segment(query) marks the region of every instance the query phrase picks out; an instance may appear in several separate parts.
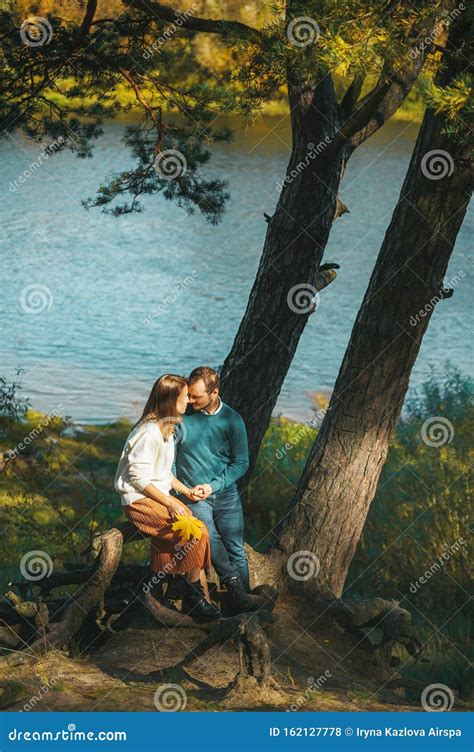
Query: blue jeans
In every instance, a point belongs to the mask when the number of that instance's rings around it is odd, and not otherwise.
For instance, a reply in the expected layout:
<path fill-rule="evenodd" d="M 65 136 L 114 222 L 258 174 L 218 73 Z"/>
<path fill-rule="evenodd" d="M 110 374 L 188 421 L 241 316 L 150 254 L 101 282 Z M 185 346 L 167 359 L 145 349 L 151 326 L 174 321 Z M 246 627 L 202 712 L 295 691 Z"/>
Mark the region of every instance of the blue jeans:
<path fill-rule="evenodd" d="M 243 511 L 239 493 L 235 486 L 212 494 L 206 499 L 193 503 L 183 497 L 180 497 L 196 517 L 205 523 L 208 529 L 210 538 L 212 563 L 218 574 L 222 585 L 233 577 L 240 575 L 245 589 L 249 591 L 249 571 L 247 558 L 244 547 L 244 526 Z"/>

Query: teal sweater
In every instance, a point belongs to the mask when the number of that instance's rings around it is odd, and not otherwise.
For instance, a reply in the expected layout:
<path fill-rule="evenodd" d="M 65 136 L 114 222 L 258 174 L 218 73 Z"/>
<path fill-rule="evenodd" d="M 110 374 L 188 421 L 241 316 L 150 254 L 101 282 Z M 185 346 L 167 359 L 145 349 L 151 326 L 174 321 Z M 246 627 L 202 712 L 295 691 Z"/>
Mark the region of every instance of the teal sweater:
<path fill-rule="evenodd" d="M 247 470 L 249 466 L 247 434 L 244 422 L 240 415 L 223 402 L 218 414 L 206 414 L 199 411 L 183 416 L 184 426 L 178 433 L 175 462 L 175 476 L 189 488 L 199 484 L 207 483 L 211 485 L 213 493 L 235 486 L 236 482 Z"/>

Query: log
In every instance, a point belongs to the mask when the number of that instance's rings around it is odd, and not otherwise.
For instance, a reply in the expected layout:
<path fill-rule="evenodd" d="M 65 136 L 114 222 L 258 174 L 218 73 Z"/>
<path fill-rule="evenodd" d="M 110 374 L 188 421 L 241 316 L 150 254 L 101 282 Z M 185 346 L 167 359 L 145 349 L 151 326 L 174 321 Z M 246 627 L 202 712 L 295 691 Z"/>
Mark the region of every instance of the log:
<path fill-rule="evenodd" d="M 91 612 L 94 607 L 98 606 L 104 595 L 118 566 L 122 552 L 123 536 L 122 532 L 115 527 L 101 535 L 94 538 L 91 549 L 93 556 L 99 560 L 93 577 L 75 595 L 67 609 L 61 621 L 53 625 L 48 633 L 34 642 L 26 648 L 22 655 L 11 656 L 5 660 L 11 665 L 17 665 L 28 660 L 37 658 L 52 648 L 62 648 L 76 634 L 87 614 Z"/>
<path fill-rule="evenodd" d="M 96 570 L 96 566 L 88 566 L 83 568 L 79 567 L 63 572 L 57 572 L 36 581 L 35 586 L 41 587 L 41 594 L 45 595 L 55 588 L 85 583 L 94 576 Z M 121 584 L 128 582 L 137 583 L 146 578 L 149 573 L 149 568 L 145 565 L 120 565 L 117 569 L 112 580 L 112 585 L 119 583 Z M 19 587 L 24 584 L 23 581 L 10 583 Z M 67 565 L 71 566 L 70 561 Z"/>

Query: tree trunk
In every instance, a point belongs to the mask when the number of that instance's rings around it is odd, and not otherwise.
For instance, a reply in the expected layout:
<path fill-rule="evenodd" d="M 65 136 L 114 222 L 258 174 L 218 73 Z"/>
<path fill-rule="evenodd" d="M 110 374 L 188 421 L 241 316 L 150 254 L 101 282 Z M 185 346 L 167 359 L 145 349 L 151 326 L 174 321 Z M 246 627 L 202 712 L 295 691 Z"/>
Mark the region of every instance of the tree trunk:
<path fill-rule="evenodd" d="M 443 279 L 469 200 L 471 189 L 467 127 L 460 117 L 458 136 L 442 133 L 448 124 L 444 116 L 429 109 L 426 113 L 395 211 L 385 237 L 364 299 L 355 322 L 328 411 L 309 457 L 298 488 L 280 532 L 279 546 L 285 553 L 312 552 L 301 555 L 300 567 L 304 567 L 304 558 L 319 572 L 316 577 L 297 582 L 305 587 L 313 585 L 340 596 L 386 457 L 390 438 L 400 414 L 414 364 L 434 306 L 443 296 Z M 438 77 L 438 85 L 447 85 L 466 65 L 460 50 L 466 23 L 462 18 L 451 32 L 444 70 Z M 441 180 L 436 172 L 436 155 L 429 152 L 438 151 L 447 173 Z M 298 555 L 292 559 L 292 567 L 298 567 Z"/>
<path fill-rule="evenodd" d="M 291 155 L 287 170 L 287 181 L 284 185 L 273 217 L 269 221 L 262 256 L 246 310 L 231 350 L 224 363 L 222 371 L 222 395 L 243 417 L 247 426 L 251 461 L 253 465 L 271 414 L 310 312 L 316 277 L 336 211 L 336 201 L 343 156 L 341 151 L 331 156 L 325 154 L 328 142 L 333 140 L 338 121 L 338 107 L 331 79 L 328 75 L 312 90 L 298 91 L 290 85 L 290 99 L 293 140 Z M 321 143 L 320 154 L 311 160 L 312 144 L 316 150 Z M 314 107 L 314 101 L 324 104 L 324 114 Z"/>
<path fill-rule="evenodd" d="M 421 53 L 403 70 L 398 71 L 391 84 L 384 79 L 358 104 L 357 100 L 362 82 L 356 78 L 338 105 L 331 74 L 327 71 L 317 83 L 302 80 L 300 75 L 289 69 L 287 78 L 292 132 L 292 149 L 286 175 L 274 215 L 269 220 L 262 256 L 246 310 L 231 350 L 225 360 L 221 373 L 223 398 L 242 415 L 247 425 L 251 474 L 266 429 L 312 308 L 311 303 L 317 288 L 317 275 L 333 222 L 343 211 L 337 202 L 337 194 L 347 161 L 355 149 L 375 132 L 401 105 L 423 67 L 424 57 Z M 419 33 L 426 35 L 431 25 L 427 24 Z"/>

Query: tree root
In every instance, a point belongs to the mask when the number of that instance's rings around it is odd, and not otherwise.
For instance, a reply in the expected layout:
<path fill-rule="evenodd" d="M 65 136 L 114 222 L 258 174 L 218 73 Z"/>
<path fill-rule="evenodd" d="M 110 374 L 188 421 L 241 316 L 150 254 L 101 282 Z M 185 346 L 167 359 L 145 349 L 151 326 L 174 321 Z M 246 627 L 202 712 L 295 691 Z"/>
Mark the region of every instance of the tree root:
<path fill-rule="evenodd" d="M 82 567 L 68 563 L 68 571 L 54 575 L 36 583 L 43 593 L 64 585 L 78 584 L 79 588 L 74 595 L 62 604 L 60 621 L 48 624 L 49 616 L 45 602 L 26 602 L 14 593 L 9 593 L 11 603 L 9 607 L 17 618 L 29 619 L 30 635 L 36 631 L 36 639 L 25 647 L 21 653 L 2 659 L 12 666 L 35 660 L 52 648 L 62 648 L 77 634 L 87 616 L 95 612 L 95 622 L 99 630 L 114 632 L 112 624 L 130 607 L 127 603 L 117 614 L 112 614 L 104 608 L 106 593 L 114 583 L 123 587 L 122 576 L 135 586 L 146 579 L 147 568 L 136 566 L 119 566 L 123 545 L 135 539 L 137 531 L 130 523 L 125 522 L 93 538 L 92 543 L 86 553 L 91 553 L 97 564 L 93 567 Z M 189 627 L 212 631 L 210 635 L 197 650 L 205 652 L 213 645 L 238 633 L 240 649 L 244 650 L 248 670 L 253 673 L 253 661 L 260 662 L 260 675 L 264 677 L 268 674 L 269 648 L 264 637 L 261 624 L 266 623 L 264 616 L 258 616 L 255 612 L 210 623 L 198 623 L 192 618 L 161 602 L 162 598 L 154 597 L 157 592 L 163 597 L 163 580 L 150 592 L 146 587 L 136 599 L 159 624 L 168 627 Z M 277 592 L 272 588 L 258 585 L 252 593 L 255 610 L 273 609 Z M 196 651 L 191 651 L 187 660 L 196 655 Z"/>
<path fill-rule="evenodd" d="M 315 609 L 321 613 L 322 618 L 336 621 L 344 630 L 354 633 L 358 640 L 364 642 L 366 647 L 374 652 L 379 651 L 384 662 L 389 666 L 392 658 L 392 648 L 397 643 L 403 645 L 411 656 L 418 660 L 422 653 L 422 643 L 414 632 L 409 611 L 401 607 L 398 601 L 390 601 L 378 597 L 370 599 L 349 601 L 321 596 L 317 596 L 313 602 Z M 380 629 L 382 636 L 379 646 L 374 646 L 367 637 L 363 630 L 375 630 Z"/>
<path fill-rule="evenodd" d="M 156 599 L 150 594 L 145 594 L 142 600 L 146 608 L 156 621 L 164 626 L 171 627 L 188 627 L 209 629 L 209 623 L 198 623 L 190 616 L 173 609 L 165 606 Z"/>
<path fill-rule="evenodd" d="M 237 684 L 249 677 L 260 686 L 266 686 L 275 685 L 270 675 L 270 667 L 271 663 L 270 646 L 267 636 L 277 619 L 276 615 L 266 611 L 239 614 L 239 615 L 222 619 L 215 623 L 211 632 L 185 655 L 181 661 L 174 665 L 148 674 L 146 679 L 161 682 L 177 681 L 177 676 L 198 685 L 202 683 L 190 676 L 186 671 L 194 661 L 207 653 L 210 649 L 219 644 L 223 644 L 232 640 L 238 646 L 239 660 L 239 670 L 227 689 L 234 689 Z M 193 621 L 192 626 L 197 627 Z"/>

